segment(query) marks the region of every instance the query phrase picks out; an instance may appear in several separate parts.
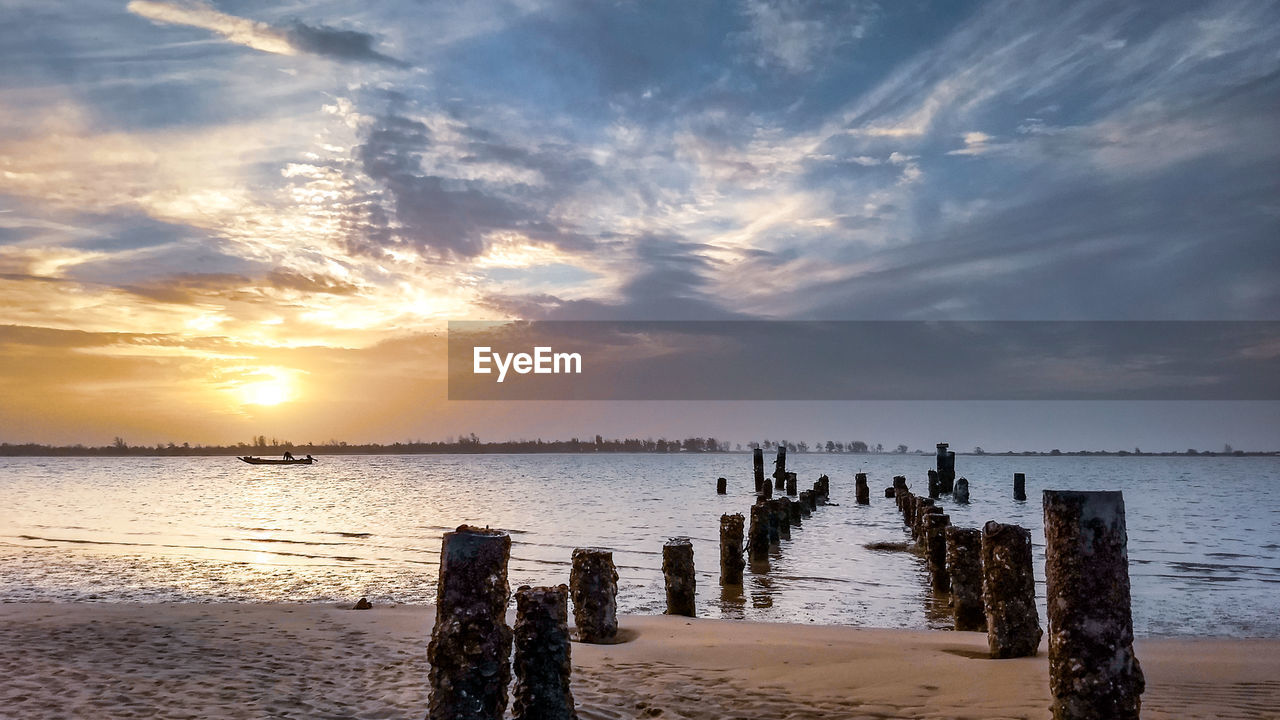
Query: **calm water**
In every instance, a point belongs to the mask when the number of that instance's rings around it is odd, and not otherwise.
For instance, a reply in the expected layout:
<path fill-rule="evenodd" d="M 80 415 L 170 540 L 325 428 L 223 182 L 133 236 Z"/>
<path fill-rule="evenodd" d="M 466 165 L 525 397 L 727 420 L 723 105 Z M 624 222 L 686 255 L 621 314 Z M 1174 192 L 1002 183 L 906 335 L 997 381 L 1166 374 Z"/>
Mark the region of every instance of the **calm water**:
<path fill-rule="evenodd" d="M 920 493 L 932 456 L 792 455 L 789 464 L 806 488 L 823 472 L 831 477 L 833 504 L 816 512 L 781 548 L 767 574 L 748 575 L 744 594 L 724 598 L 718 585 L 718 517 L 725 512 L 747 512 L 752 500 L 751 457 L 736 455 L 599 455 L 327 457 L 311 468 L 250 466 L 228 458 L 0 458 L 0 600 L 349 602 L 364 595 L 377 602 L 424 603 L 433 601 L 441 532 L 464 522 L 510 529 L 513 539 L 511 585 L 567 583 L 571 550 L 582 545 L 612 548 L 620 575 L 620 607 L 626 613 L 662 612 L 661 544 L 670 535 L 694 538 L 701 616 L 907 628 L 947 627 L 950 619 L 928 590 L 923 563 L 912 554 L 867 550 L 865 543 L 907 539 L 893 502 L 881 495 L 893 474 L 905 474 Z M 965 508 L 941 500 L 955 524 L 978 526 L 991 518 L 1032 528 L 1043 623 L 1043 540 L 1040 489 L 1123 489 L 1127 507 L 1135 628 L 1141 634 L 1280 636 L 1280 458 L 1007 458 L 957 457 L 957 473 L 970 479 L 973 503 Z M 855 505 L 853 475 L 860 470 L 871 474 L 872 506 Z M 1029 503 L 1012 501 L 1011 480 L 1014 471 L 1026 472 Z M 730 495 L 715 495 L 715 477 L 729 477 Z"/>

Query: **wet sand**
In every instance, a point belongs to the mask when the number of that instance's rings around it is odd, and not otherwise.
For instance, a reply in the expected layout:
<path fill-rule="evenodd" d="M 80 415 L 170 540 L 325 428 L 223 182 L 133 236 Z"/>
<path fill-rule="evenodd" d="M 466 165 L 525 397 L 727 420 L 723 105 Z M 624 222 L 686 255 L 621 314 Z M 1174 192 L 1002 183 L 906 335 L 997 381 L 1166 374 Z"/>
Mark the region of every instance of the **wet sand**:
<path fill-rule="evenodd" d="M 427 682 L 426 643 L 433 620 L 431 607 L 407 606 L 358 611 L 318 605 L 73 604 L 0 604 L 0 716 L 28 718 L 422 718 L 426 711 Z M 573 644 L 573 688 L 582 720 L 625 718 L 771 719 L 798 718 L 1047 718 L 1049 701 L 1046 656 L 1013 660 L 986 660 L 985 634 L 738 622 L 655 616 L 624 616 L 621 623 L 627 642 L 606 646 Z M 1143 718 L 1274 718 L 1280 703 L 1280 639 L 1139 639 L 1135 646 L 1147 678 Z"/>

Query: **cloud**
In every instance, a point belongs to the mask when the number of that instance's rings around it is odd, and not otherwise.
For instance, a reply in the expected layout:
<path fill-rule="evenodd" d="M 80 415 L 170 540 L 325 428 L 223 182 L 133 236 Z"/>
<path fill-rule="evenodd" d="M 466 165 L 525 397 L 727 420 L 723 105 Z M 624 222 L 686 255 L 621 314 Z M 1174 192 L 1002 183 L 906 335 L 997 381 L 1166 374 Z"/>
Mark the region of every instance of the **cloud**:
<path fill-rule="evenodd" d="M 755 62 L 763 66 L 775 66 L 791 74 L 813 71 L 830 55 L 848 44 L 863 38 L 876 18 L 878 11 L 877 4 L 868 2 L 814 2 L 810 0 L 743 0 L 742 11 L 749 23 L 749 29 L 744 35 L 744 40 L 752 48 Z"/>
<path fill-rule="evenodd" d="M 200 0 L 188 0 L 184 2 L 166 2 L 158 0 L 131 0 L 127 6 L 129 11 L 158 23 L 189 26 L 210 31 L 221 36 L 228 41 L 264 52 L 281 55 L 311 54 L 339 60 L 374 62 L 406 68 L 405 63 L 380 53 L 373 48 L 377 38 L 365 33 L 297 22 L 281 27 L 225 13 Z"/>

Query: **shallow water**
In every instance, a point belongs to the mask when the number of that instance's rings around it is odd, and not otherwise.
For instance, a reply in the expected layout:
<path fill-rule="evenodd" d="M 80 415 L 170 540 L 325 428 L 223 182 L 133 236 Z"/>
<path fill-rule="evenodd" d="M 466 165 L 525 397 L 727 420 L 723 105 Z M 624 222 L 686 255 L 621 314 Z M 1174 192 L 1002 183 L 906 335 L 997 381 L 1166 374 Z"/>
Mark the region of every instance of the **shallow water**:
<path fill-rule="evenodd" d="M 823 472 L 831 477 L 832 502 L 804 522 L 774 556 L 769 573 L 748 573 L 743 594 L 726 597 L 718 584 L 718 517 L 725 512 L 748 513 L 753 498 L 750 454 L 670 455 L 328 456 L 315 466 L 249 466 L 230 458 L 0 458 L 0 600 L 349 602 L 364 595 L 376 602 L 433 602 L 441 533 L 465 521 L 512 531 L 511 585 L 567 583 L 571 550 L 584 545 L 611 548 L 619 568 L 621 611 L 658 614 L 664 607 L 660 549 L 667 536 L 688 535 L 696 545 L 700 616 L 906 628 L 949 627 L 949 615 L 930 593 L 921 559 L 907 553 L 867 550 L 866 543 L 909 539 L 892 500 L 882 497 L 894 474 L 904 474 L 920 493 L 933 456 L 812 454 L 788 457 L 805 489 Z M 1280 636 L 1280 458 L 1021 457 L 960 456 L 956 473 L 969 479 L 973 503 L 966 507 L 941 499 L 954 524 L 977 526 L 990 519 L 1029 526 L 1036 546 L 1037 583 L 1044 623 L 1043 526 L 1039 499 L 1041 489 L 1120 489 L 1126 498 L 1135 631 L 1147 635 Z M 855 505 L 853 474 L 868 471 L 873 495 L 869 508 Z M 1012 500 L 1012 473 L 1026 472 L 1029 502 Z M 715 478 L 729 478 L 729 495 L 715 495 Z"/>

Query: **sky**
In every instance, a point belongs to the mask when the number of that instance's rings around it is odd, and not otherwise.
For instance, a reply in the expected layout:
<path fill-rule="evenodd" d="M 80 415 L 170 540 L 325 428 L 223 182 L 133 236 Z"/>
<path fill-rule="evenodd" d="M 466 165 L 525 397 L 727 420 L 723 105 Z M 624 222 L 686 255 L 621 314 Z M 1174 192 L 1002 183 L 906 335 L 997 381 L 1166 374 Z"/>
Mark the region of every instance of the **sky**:
<path fill-rule="evenodd" d="M 473 431 L 486 439 L 604 435 L 833 438 L 927 447 L 944 438 L 957 447 L 1275 447 L 1278 403 L 895 403 L 447 402 L 444 338 L 448 320 L 1280 320 L 1280 4 L 1259 2 L 739 2 L 321 1 L 0 0 L 0 442 L 236 442 L 260 433 L 299 441 L 436 439 Z"/>

